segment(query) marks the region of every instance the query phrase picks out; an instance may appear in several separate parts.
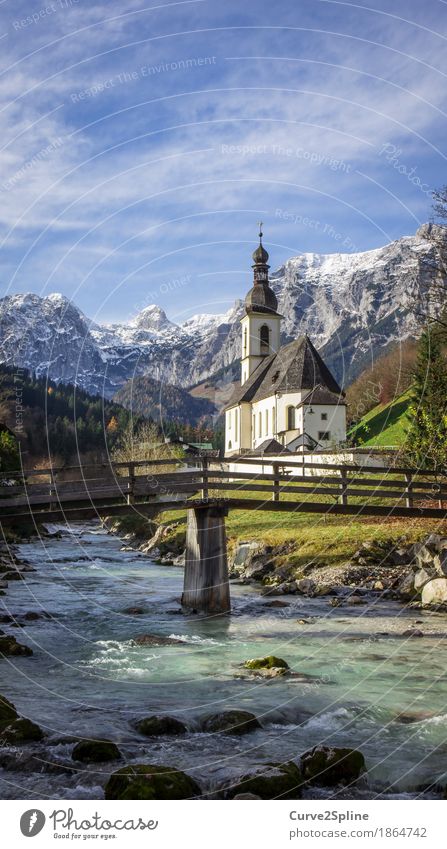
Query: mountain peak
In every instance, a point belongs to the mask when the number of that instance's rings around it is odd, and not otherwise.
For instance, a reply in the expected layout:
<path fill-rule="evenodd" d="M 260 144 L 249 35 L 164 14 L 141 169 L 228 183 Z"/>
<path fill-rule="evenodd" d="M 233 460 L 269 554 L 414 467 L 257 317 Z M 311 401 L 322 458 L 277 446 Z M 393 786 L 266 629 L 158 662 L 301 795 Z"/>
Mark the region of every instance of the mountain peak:
<path fill-rule="evenodd" d="M 151 330 L 158 331 L 175 326 L 167 317 L 163 309 L 155 304 L 151 304 L 143 309 L 133 320 L 130 324 L 133 326 L 143 330 Z"/>

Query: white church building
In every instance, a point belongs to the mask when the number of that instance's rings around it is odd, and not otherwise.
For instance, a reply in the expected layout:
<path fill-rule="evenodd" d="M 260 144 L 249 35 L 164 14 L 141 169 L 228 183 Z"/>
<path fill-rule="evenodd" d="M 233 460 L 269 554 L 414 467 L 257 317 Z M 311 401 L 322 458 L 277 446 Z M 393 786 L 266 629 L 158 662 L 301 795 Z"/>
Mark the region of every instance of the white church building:
<path fill-rule="evenodd" d="M 305 335 L 281 347 L 280 338 L 282 316 L 278 312 L 277 299 L 269 284 L 269 256 L 262 244 L 262 230 L 259 245 L 253 254 L 254 283 L 245 300 L 245 314 L 241 320 L 242 338 L 241 379 L 225 409 L 225 457 L 249 453 L 253 455 L 276 454 L 286 451 L 295 452 L 337 449 L 346 439 L 346 404 L 343 392 L 309 338 Z"/>

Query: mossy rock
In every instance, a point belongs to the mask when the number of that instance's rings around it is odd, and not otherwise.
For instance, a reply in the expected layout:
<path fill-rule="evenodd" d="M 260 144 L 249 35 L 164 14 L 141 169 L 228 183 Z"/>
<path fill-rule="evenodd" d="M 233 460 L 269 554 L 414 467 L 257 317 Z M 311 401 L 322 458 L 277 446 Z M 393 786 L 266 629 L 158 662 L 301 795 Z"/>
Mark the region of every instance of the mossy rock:
<path fill-rule="evenodd" d="M 113 760 L 117 760 L 122 757 L 121 753 L 116 744 L 107 740 L 83 740 L 75 745 L 72 754 L 72 760 L 79 761 L 85 763 L 99 763 Z"/>
<path fill-rule="evenodd" d="M 223 733 L 241 735 L 260 729 L 261 725 L 255 715 L 247 711 L 241 710 L 230 710 L 210 715 L 203 720 L 203 730 L 210 733 Z"/>
<path fill-rule="evenodd" d="M 32 649 L 27 646 L 18 643 L 14 637 L 10 636 L 0 636 L 0 656 L 8 657 L 9 656 L 31 656 L 33 653 Z"/>
<path fill-rule="evenodd" d="M 151 716 L 138 721 L 135 726 L 138 731 L 145 736 L 176 735 L 185 734 L 188 730 L 186 725 L 176 718 L 167 716 Z"/>
<path fill-rule="evenodd" d="M 41 741 L 44 737 L 44 733 L 39 726 L 28 719 L 21 717 L 16 719 L 11 723 L 2 729 L 0 733 L 0 740 L 2 743 L 17 744 L 28 742 L 36 742 Z"/>
<path fill-rule="evenodd" d="M 360 751 L 348 748 L 337 748 L 321 746 L 317 746 L 302 755 L 300 764 L 304 779 L 309 783 L 324 786 L 333 786 L 340 783 L 349 783 L 355 781 L 366 769 L 364 757 Z"/>
<path fill-rule="evenodd" d="M 111 775 L 105 787 L 105 800 L 177 800 L 195 798 L 201 794 L 201 788 L 194 780 L 184 773 L 174 768 L 147 764 L 138 764 L 130 766 L 123 767 Z"/>
<path fill-rule="evenodd" d="M 260 765 L 254 773 L 246 774 L 225 793 L 226 797 L 232 799 L 243 794 L 251 794 L 262 799 L 269 800 L 278 798 L 285 799 L 301 799 L 301 787 L 303 783 L 303 777 L 301 771 L 293 761 L 283 763 L 269 763 Z"/>
<path fill-rule="evenodd" d="M 7 698 L 0 694 L 0 729 L 10 724 L 13 720 L 18 719 L 18 714 L 14 705 Z"/>
<path fill-rule="evenodd" d="M 286 661 L 275 656 L 268 656 L 261 658 L 248 660 L 244 662 L 244 668 L 254 670 L 280 668 L 286 670 L 290 668 Z"/>

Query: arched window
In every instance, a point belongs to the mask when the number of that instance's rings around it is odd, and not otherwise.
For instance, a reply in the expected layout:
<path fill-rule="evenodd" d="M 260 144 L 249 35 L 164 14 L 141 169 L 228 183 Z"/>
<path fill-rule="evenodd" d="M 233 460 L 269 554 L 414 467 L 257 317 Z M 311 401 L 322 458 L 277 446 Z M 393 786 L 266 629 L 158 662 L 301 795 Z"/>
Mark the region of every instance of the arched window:
<path fill-rule="evenodd" d="M 235 438 L 237 442 L 238 440 L 238 410 L 236 407 L 235 414 Z"/>
<path fill-rule="evenodd" d="M 274 436 L 276 432 L 276 414 L 275 407 L 273 407 L 272 410 L 272 432 Z"/>
<path fill-rule="evenodd" d="M 264 324 L 260 329 L 260 351 L 261 355 L 270 354 L 270 330 L 268 326 Z"/>
<path fill-rule="evenodd" d="M 295 407 L 291 405 L 287 407 L 287 430 L 291 430 L 295 429 Z"/>
<path fill-rule="evenodd" d="M 269 413 L 267 409 L 265 412 L 265 434 L 268 435 L 269 431 Z"/>
<path fill-rule="evenodd" d="M 243 339 L 243 356 L 245 357 L 247 354 L 247 329 L 245 326 L 244 330 Z"/>
<path fill-rule="evenodd" d="M 259 412 L 258 417 L 258 436 L 261 437 L 262 435 L 262 414 L 263 413 Z"/>
<path fill-rule="evenodd" d="M 256 418 L 254 414 L 253 415 L 253 441 L 256 437 Z"/>
<path fill-rule="evenodd" d="M 231 450 L 232 448 L 232 443 L 230 440 L 228 443 L 228 450 Z"/>

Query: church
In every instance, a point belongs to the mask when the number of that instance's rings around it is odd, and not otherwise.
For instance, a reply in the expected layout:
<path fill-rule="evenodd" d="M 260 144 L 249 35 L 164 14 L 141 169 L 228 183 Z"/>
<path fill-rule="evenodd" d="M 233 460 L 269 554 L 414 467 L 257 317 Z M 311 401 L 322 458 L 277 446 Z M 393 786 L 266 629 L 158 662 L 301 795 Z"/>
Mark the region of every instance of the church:
<path fill-rule="evenodd" d="M 245 299 L 245 314 L 241 320 L 242 338 L 241 379 L 225 409 L 225 456 L 230 457 L 242 454 L 260 455 L 327 450 L 336 450 L 346 439 L 346 403 L 342 390 L 306 334 L 283 346 L 280 342 L 282 317 L 279 313 L 276 295 L 269 285 L 269 256 L 262 243 L 262 229 L 259 234 L 260 243 L 253 255 L 254 282 Z"/>

